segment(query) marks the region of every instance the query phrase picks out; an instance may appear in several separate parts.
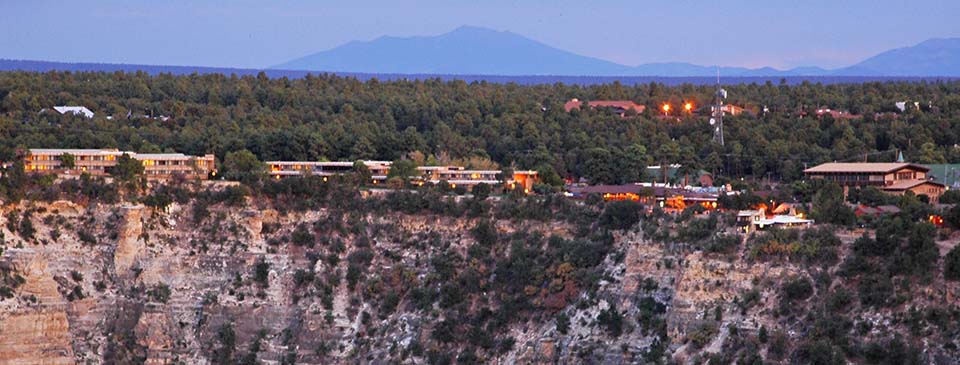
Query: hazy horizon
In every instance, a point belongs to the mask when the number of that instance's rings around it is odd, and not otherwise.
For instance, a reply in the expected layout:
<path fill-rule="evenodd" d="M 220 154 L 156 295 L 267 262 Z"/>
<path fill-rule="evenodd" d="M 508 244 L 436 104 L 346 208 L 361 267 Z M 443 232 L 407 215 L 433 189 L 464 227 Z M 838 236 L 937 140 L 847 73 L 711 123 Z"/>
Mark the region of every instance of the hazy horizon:
<path fill-rule="evenodd" d="M 126 63 L 251 68 L 264 68 L 353 41 L 367 41 L 383 36 L 403 37 L 440 35 L 464 25 L 509 31 L 570 52 L 628 65 L 658 62 L 686 62 L 704 65 L 789 68 L 808 65 L 829 68 L 844 67 L 889 49 L 913 45 L 931 38 L 948 38 L 960 36 L 950 17 L 960 13 L 960 2 L 928 0 L 907 3 L 895 1 L 849 1 L 838 4 L 823 0 L 809 1 L 801 4 L 746 0 L 707 4 L 655 1 L 640 5 L 625 1 L 606 1 L 586 4 L 563 0 L 547 5 L 496 0 L 480 3 L 459 3 L 434 0 L 403 3 L 380 1 L 359 1 L 331 6 L 300 1 L 279 2 L 199 0 L 162 2 L 103 0 L 63 4 L 47 0 L 7 4 L 0 14 L 0 58 L 74 62 Z"/>

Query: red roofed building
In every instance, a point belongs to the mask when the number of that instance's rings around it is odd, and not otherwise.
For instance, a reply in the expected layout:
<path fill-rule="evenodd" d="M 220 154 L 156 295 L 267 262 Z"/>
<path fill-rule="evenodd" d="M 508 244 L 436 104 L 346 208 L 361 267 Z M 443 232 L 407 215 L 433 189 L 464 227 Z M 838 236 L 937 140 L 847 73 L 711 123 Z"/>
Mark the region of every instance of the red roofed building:
<path fill-rule="evenodd" d="M 624 116 L 627 111 L 633 109 L 638 114 L 643 113 L 645 109 L 645 105 L 640 105 L 628 100 L 610 100 L 608 101 L 601 100 L 597 101 L 590 101 L 586 103 L 592 108 L 604 107 L 613 108 L 618 115 Z M 578 99 L 574 98 L 564 104 L 564 108 L 567 113 L 574 109 L 580 109 L 584 103 Z"/>

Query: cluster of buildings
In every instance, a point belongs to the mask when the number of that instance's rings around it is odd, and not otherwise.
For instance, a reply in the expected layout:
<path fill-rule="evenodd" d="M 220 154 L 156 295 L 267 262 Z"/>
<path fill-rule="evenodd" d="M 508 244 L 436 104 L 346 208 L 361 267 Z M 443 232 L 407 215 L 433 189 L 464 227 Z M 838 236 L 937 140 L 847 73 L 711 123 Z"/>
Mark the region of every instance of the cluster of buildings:
<path fill-rule="evenodd" d="M 870 186 L 876 187 L 879 191 L 893 195 L 902 195 L 910 192 L 918 196 L 925 196 L 931 204 L 937 204 L 948 187 L 941 181 L 954 175 L 954 180 L 960 185 L 960 166 L 953 167 L 949 165 L 931 167 L 906 162 L 880 163 L 824 163 L 803 171 L 809 180 L 827 180 L 842 186 L 845 196 L 852 189 L 860 189 Z M 607 201 L 627 200 L 640 202 L 649 207 L 659 206 L 668 212 L 679 212 L 689 207 L 698 205 L 707 211 L 718 209 L 717 201 L 723 194 L 737 194 L 726 189 L 707 187 L 673 186 L 658 183 L 643 182 L 623 185 L 568 185 L 567 197 L 582 198 L 591 195 L 596 195 Z M 759 205 L 751 209 L 737 212 L 737 230 L 746 233 L 773 227 L 809 227 L 815 223 L 793 204 L 785 203 L 774 206 Z M 877 216 L 896 213 L 900 211 L 896 206 L 871 207 L 862 205 L 855 205 L 856 216 Z M 709 176 L 700 175 L 701 186 L 711 186 Z M 943 221 L 939 216 L 931 216 L 931 222 Z M 693 179 L 684 179 L 684 183 L 697 181 Z M 931 174 L 937 168 L 943 172 Z M 668 172 L 672 165 L 666 167 Z"/>
<path fill-rule="evenodd" d="M 110 149 L 30 149 L 29 153 L 24 159 L 26 171 L 32 173 L 67 174 L 76 173 L 87 173 L 93 175 L 106 175 L 112 167 L 116 166 L 121 156 L 125 154 L 142 163 L 144 167 L 144 175 L 151 179 L 164 179 L 179 175 L 189 178 L 205 180 L 216 174 L 215 155 L 193 156 L 176 153 L 140 153 Z M 482 183 L 490 185 L 504 184 L 508 189 L 521 189 L 528 194 L 538 180 L 538 172 L 527 170 L 514 171 L 511 176 L 503 177 L 503 170 L 469 170 L 459 166 L 422 166 L 416 168 L 418 174 L 409 178 L 416 183 L 450 184 L 453 188 L 462 186 L 468 189 Z M 278 179 L 285 177 L 310 175 L 326 177 L 345 174 L 353 171 L 355 162 L 277 161 L 266 162 L 270 177 Z M 361 161 L 367 168 L 374 184 L 386 182 L 392 163 L 388 161 Z M 72 156 L 73 166 L 69 166 L 65 162 L 67 155 Z"/>
<path fill-rule="evenodd" d="M 479 184 L 495 185 L 503 183 L 507 189 L 521 189 L 528 194 L 538 180 L 538 171 L 526 170 L 513 171 L 512 176 L 503 176 L 503 170 L 468 170 L 460 166 L 421 166 L 416 168 L 417 174 L 409 178 L 420 185 L 426 183 L 438 184 L 443 183 L 448 184 L 452 187 L 462 186 L 469 189 Z M 354 162 L 323 162 L 301 161 L 267 161 L 269 175 L 273 178 L 279 179 L 284 177 L 310 175 L 327 177 L 347 173 L 353 170 Z M 388 161 L 361 161 L 371 174 L 372 183 L 377 184 L 385 182 L 389 173 L 392 163 Z"/>
<path fill-rule="evenodd" d="M 85 173 L 93 175 L 106 175 L 112 167 L 116 166 L 120 157 L 125 154 L 142 163 L 144 167 L 144 174 L 147 178 L 156 179 L 165 179 L 178 175 L 198 179 L 206 179 L 216 171 L 215 158 L 212 154 L 201 156 L 191 156 L 178 153 L 141 153 L 122 151 L 115 149 L 30 149 L 30 153 L 25 158 L 25 171 L 36 173 L 54 173 L 58 174 Z M 68 167 L 64 161 L 66 154 L 73 157 L 73 167 Z"/>
<path fill-rule="evenodd" d="M 718 199 L 723 192 L 718 188 L 707 187 L 703 188 L 672 187 L 654 183 L 633 183 L 635 184 L 609 185 L 568 186 L 567 196 L 573 198 L 584 198 L 590 195 L 597 195 L 608 201 L 622 201 L 626 200 L 639 202 L 649 207 L 658 206 L 668 211 L 681 211 L 696 204 L 707 210 L 713 210 L 718 209 Z"/>

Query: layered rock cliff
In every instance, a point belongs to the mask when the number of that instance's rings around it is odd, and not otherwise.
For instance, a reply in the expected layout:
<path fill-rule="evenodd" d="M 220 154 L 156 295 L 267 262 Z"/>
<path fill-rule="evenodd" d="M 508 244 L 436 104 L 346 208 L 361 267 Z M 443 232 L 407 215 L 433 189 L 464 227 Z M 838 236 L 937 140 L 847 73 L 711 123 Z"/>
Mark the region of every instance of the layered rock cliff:
<path fill-rule="evenodd" d="M 664 362 L 699 363 L 720 352 L 755 354 L 771 361 L 790 361 L 788 355 L 773 354 L 757 340 L 761 328 L 794 343 L 803 339 L 798 320 L 783 317 L 779 306 L 782 282 L 800 276 L 814 277 L 816 271 L 799 263 L 748 261 L 742 249 L 733 255 L 717 255 L 646 239 L 641 228 L 615 232 L 595 271 L 575 269 L 578 255 L 568 255 L 534 274 L 545 285 L 521 288 L 530 302 L 505 314 L 507 296 L 493 287 L 506 263 L 480 260 L 482 249 L 504 257 L 518 256 L 524 240 L 557 246 L 577 235 L 569 221 L 490 220 L 498 242 L 484 247 L 477 229 L 487 219 L 385 211 L 361 214 L 326 208 L 299 212 L 281 211 L 251 202 L 241 207 L 214 205 L 201 217 L 193 205 L 172 205 L 160 210 L 137 205 L 81 205 L 63 201 L 54 203 L 25 203 L 4 207 L 3 238 L 0 272 L 9 294 L 0 298 L 0 364 L 199 364 L 238 363 L 293 364 L 414 363 L 635 364 Z M 871 311 L 873 321 L 896 333 L 895 312 Z M 932 363 L 951 358 L 953 353 L 934 343 L 925 348 Z M 957 298 L 955 284 L 938 284 L 937 298 Z M 454 275 L 458 280 L 445 285 L 443 275 Z M 506 237 L 522 237 L 508 247 Z M 502 317 L 510 319 L 496 326 L 490 323 Z M 844 251 L 853 239 L 843 239 Z"/>

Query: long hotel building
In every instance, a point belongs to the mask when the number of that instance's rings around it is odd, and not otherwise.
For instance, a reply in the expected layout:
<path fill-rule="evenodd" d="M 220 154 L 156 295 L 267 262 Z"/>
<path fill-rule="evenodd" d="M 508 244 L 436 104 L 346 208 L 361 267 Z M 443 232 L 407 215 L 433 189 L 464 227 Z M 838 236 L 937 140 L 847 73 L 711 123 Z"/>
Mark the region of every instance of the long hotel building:
<path fill-rule="evenodd" d="M 437 184 L 443 182 L 456 186 L 471 187 L 481 183 L 492 185 L 500 184 L 502 182 L 499 177 L 503 170 L 468 170 L 458 166 L 422 166 L 417 168 L 421 175 L 415 178 L 417 180 Z M 308 174 L 319 176 L 328 176 L 344 174 L 352 171 L 354 162 L 321 162 L 299 161 L 268 161 L 269 173 L 272 178 L 278 178 Z M 512 178 L 506 181 L 506 187 L 512 189 L 522 189 L 526 192 L 531 191 L 538 178 L 537 171 L 514 171 Z M 371 173 L 372 180 L 377 183 L 385 181 L 392 163 L 388 161 L 362 161 Z"/>
<path fill-rule="evenodd" d="M 191 156 L 178 153 L 144 153 L 126 152 L 115 149 L 30 149 L 30 153 L 25 159 L 25 172 L 66 174 L 75 173 L 88 173 L 92 175 L 106 175 L 109 168 L 116 166 L 119 159 L 124 153 L 144 164 L 144 175 L 151 179 L 163 179 L 179 175 L 190 178 L 207 179 L 210 174 L 216 171 L 215 158 L 212 154 L 201 156 Z M 74 159 L 74 167 L 69 169 L 64 166 L 62 159 L 65 154 L 73 155 Z"/>

